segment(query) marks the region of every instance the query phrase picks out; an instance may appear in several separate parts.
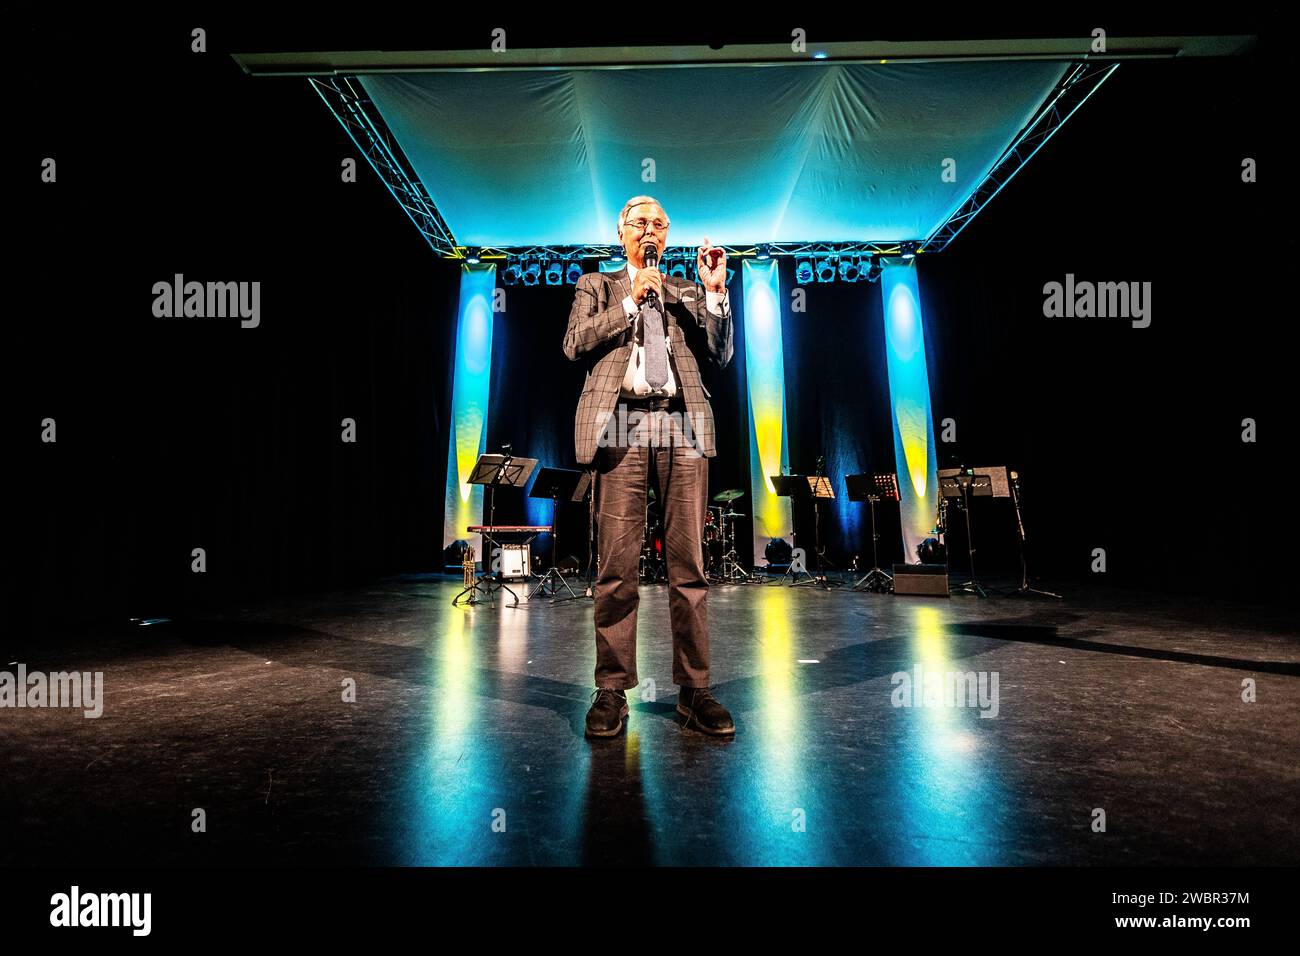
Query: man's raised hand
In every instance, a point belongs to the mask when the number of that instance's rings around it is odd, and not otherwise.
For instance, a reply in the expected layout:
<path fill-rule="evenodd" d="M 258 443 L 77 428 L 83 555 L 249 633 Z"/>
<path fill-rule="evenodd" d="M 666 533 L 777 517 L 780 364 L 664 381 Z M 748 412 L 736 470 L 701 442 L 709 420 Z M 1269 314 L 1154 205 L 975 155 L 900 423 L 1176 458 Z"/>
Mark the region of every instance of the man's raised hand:
<path fill-rule="evenodd" d="M 712 246 L 708 237 L 706 236 L 697 256 L 697 267 L 701 283 L 706 290 L 720 293 L 725 291 L 725 287 L 727 270 L 725 250 L 719 247 Z"/>

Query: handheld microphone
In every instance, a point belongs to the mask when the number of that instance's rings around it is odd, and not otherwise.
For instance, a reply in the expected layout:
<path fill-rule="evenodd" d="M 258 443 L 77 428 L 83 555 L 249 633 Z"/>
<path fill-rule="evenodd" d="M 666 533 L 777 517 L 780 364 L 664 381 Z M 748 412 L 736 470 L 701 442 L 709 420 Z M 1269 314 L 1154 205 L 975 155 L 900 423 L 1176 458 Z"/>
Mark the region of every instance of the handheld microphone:
<path fill-rule="evenodd" d="M 658 268 L 658 252 L 656 246 L 652 243 L 646 243 L 643 247 L 643 259 L 647 268 Z M 656 302 L 658 297 L 656 292 L 652 289 L 647 292 L 645 299 L 646 303 L 653 306 Z"/>

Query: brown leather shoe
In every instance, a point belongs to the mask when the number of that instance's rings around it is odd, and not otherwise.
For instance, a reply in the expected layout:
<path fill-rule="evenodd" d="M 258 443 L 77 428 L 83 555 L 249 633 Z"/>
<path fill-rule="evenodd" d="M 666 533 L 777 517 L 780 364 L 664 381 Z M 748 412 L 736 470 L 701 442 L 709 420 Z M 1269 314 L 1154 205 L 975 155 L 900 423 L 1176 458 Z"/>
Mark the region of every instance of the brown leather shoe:
<path fill-rule="evenodd" d="M 735 727 L 732 717 L 725 707 L 719 703 L 708 688 L 681 688 L 679 692 L 679 700 L 676 708 L 677 712 L 686 718 L 686 726 L 695 728 L 705 733 L 721 736 L 735 735 Z"/>
<path fill-rule="evenodd" d="M 618 735 L 623 729 L 624 719 L 629 713 L 625 691 L 607 688 L 598 688 L 595 692 L 595 699 L 586 716 L 586 737 L 612 737 Z"/>

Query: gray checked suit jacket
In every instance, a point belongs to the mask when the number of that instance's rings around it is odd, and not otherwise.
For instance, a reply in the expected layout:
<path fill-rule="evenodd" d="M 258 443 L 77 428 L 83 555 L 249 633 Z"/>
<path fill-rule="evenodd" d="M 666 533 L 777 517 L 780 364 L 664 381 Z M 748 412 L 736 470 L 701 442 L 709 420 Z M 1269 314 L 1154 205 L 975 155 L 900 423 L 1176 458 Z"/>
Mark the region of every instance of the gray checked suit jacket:
<path fill-rule="evenodd" d="M 563 348 L 567 359 L 587 362 L 587 377 L 578 402 L 575 423 L 575 453 L 579 465 L 589 465 L 594 460 L 608 414 L 614 414 L 633 347 L 633 328 L 625 314 L 622 300 L 632 292 L 626 268 L 614 273 L 584 273 L 577 283 Z M 703 284 L 667 275 L 663 280 L 663 304 L 668 326 L 674 375 L 703 456 L 716 457 L 715 426 L 708 392 L 702 383 L 697 359 L 682 329 L 687 327 L 720 369 L 728 365 L 733 355 L 733 325 L 728 303 L 722 303 L 723 315 L 707 310 Z"/>

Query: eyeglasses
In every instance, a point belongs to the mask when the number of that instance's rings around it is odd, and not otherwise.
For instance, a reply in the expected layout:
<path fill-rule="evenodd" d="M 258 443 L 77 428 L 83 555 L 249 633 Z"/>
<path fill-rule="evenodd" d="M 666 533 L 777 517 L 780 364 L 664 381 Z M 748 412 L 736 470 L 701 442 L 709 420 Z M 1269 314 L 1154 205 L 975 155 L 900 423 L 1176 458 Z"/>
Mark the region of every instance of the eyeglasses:
<path fill-rule="evenodd" d="M 645 232 L 648 225 L 653 225 L 656 231 L 663 232 L 668 228 L 669 223 L 659 219 L 649 220 L 642 218 L 632 220 L 626 220 L 625 224 L 633 227 L 639 232 Z"/>

